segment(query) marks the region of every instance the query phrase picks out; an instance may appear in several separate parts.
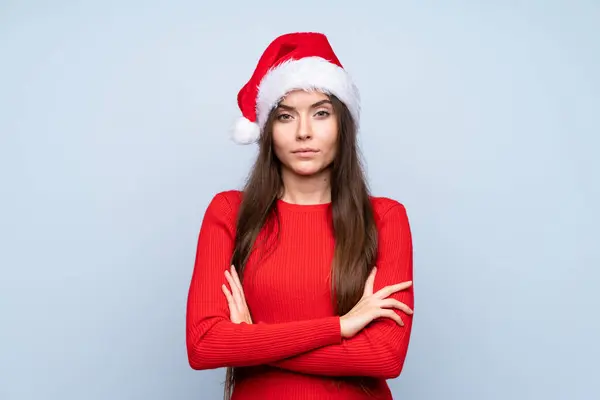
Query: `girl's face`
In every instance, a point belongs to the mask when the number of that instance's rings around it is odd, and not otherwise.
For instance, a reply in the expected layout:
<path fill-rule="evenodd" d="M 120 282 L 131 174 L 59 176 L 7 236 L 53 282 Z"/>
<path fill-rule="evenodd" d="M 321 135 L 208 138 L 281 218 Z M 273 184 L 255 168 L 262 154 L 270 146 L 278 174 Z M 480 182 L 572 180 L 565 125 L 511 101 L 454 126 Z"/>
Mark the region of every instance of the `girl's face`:
<path fill-rule="evenodd" d="M 331 164 L 336 156 L 338 133 L 338 124 L 334 109 L 327 95 L 322 92 L 297 90 L 287 94 L 274 111 L 275 115 L 272 131 L 274 152 L 282 164 L 283 168 L 296 175 L 305 176 L 315 175 L 327 169 Z"/>

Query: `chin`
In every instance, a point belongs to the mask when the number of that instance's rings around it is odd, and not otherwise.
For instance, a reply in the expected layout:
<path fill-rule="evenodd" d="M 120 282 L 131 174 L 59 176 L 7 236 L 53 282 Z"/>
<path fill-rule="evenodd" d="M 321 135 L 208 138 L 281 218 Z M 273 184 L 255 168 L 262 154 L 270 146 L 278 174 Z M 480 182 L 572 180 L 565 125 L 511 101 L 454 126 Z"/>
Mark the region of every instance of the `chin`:
<path fill-rule="evenodd" d="M 302 176 L 310 176 L 318 174 L 322 172 L 325 168 L 324 169 L 322 165 L 315 165 L 310 164 L 306 165 L 293 165 L 291 169 L 292 172 L 297 175 Z"/>
<path fill-rule="evenodd" d="M 297 175 L 306 177 L 314 175 L 320 172 L 320 170 L 316 169 L 300 169 L 298 170 L 293 170 L 293 172 Z"/>
<path fill-rule="evenodd" d="M 309 176 L 319 172 L 319 169 L 317 168 L 299 167 L 301 168 L 291 168 L 291 170 L 294 174 L 302 176 Z"/>

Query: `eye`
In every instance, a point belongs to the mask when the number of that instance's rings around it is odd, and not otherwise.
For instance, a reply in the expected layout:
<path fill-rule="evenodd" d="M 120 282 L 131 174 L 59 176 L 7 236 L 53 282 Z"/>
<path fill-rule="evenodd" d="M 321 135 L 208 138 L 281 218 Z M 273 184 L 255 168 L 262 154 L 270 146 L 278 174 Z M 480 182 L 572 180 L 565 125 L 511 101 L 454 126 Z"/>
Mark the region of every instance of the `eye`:
<path fill-rule="evenodd" d="M 330 114 L 330 112 L 326 110 L 320 110 L 322 111 L 318 111 L 315 115 L 318 117 L 320 117 L 324 118 L 329 116 Z"/>
<path fill-rule="evenodd" d="M 282 121 L 287 121 L 291 119 L 293 117 L 289 114 L 281 114 L 277 116 L 277 120 Z"/>

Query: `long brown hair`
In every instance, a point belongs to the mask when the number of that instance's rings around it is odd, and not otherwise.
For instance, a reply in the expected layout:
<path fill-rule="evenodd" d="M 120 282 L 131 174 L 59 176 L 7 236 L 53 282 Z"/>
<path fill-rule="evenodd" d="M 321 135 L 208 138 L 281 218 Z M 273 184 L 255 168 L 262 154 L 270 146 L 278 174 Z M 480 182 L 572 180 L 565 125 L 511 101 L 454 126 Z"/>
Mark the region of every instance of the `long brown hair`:
<path fill-rule="evenodd" d="M 364 284 L 373 265 L 377 250 L 377 231 L 366 178 L 359 155 L 356 125 L 347 107 L 334 96 L 330 96 L 337 119 L 339 132 L 338 136 L 336 157 L 331 166 L 331 194 L 333 226 L 335 243 L 331 280 L 332 284 L 332 301 L 336 315 L 343 315 L 350 311 L 361 298 Z M 277 200 L 284 190 L 281 175 L 281 163 L 275 155 L 273 147 L 272 128 L 277 114 L 272 110 L 259 141 L 259 153 L 243 190 L 243 198 L 238 212 L 235 242 L 232 261 L 241 279 L 248 259 L 255 246 L 255 242 L 262 229 L 273 229 L 277 223 Z M 235 383 L 241 376 L 242 369 L 228 367 L 225 382 L 225 400 L 230 400 Z M 369 379 L 354 377 L 345 379 L 360 385 L 365 391 L 369 392 Z"/>

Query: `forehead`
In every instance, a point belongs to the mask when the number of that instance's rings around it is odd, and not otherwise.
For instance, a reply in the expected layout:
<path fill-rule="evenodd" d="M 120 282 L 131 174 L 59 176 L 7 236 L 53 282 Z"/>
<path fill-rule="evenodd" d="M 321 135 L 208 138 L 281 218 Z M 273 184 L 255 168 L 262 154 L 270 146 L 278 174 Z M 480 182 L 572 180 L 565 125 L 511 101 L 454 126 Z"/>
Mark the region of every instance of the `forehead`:
<path fill-rule="evenodd" d="M 281 100 L 278 104 L 296 107 L 301 106 L 309 106 L 320 101 L 329 99 L 328 95 L 320 91 L 316 90 L 294 90 L 287 93 Z"/>

